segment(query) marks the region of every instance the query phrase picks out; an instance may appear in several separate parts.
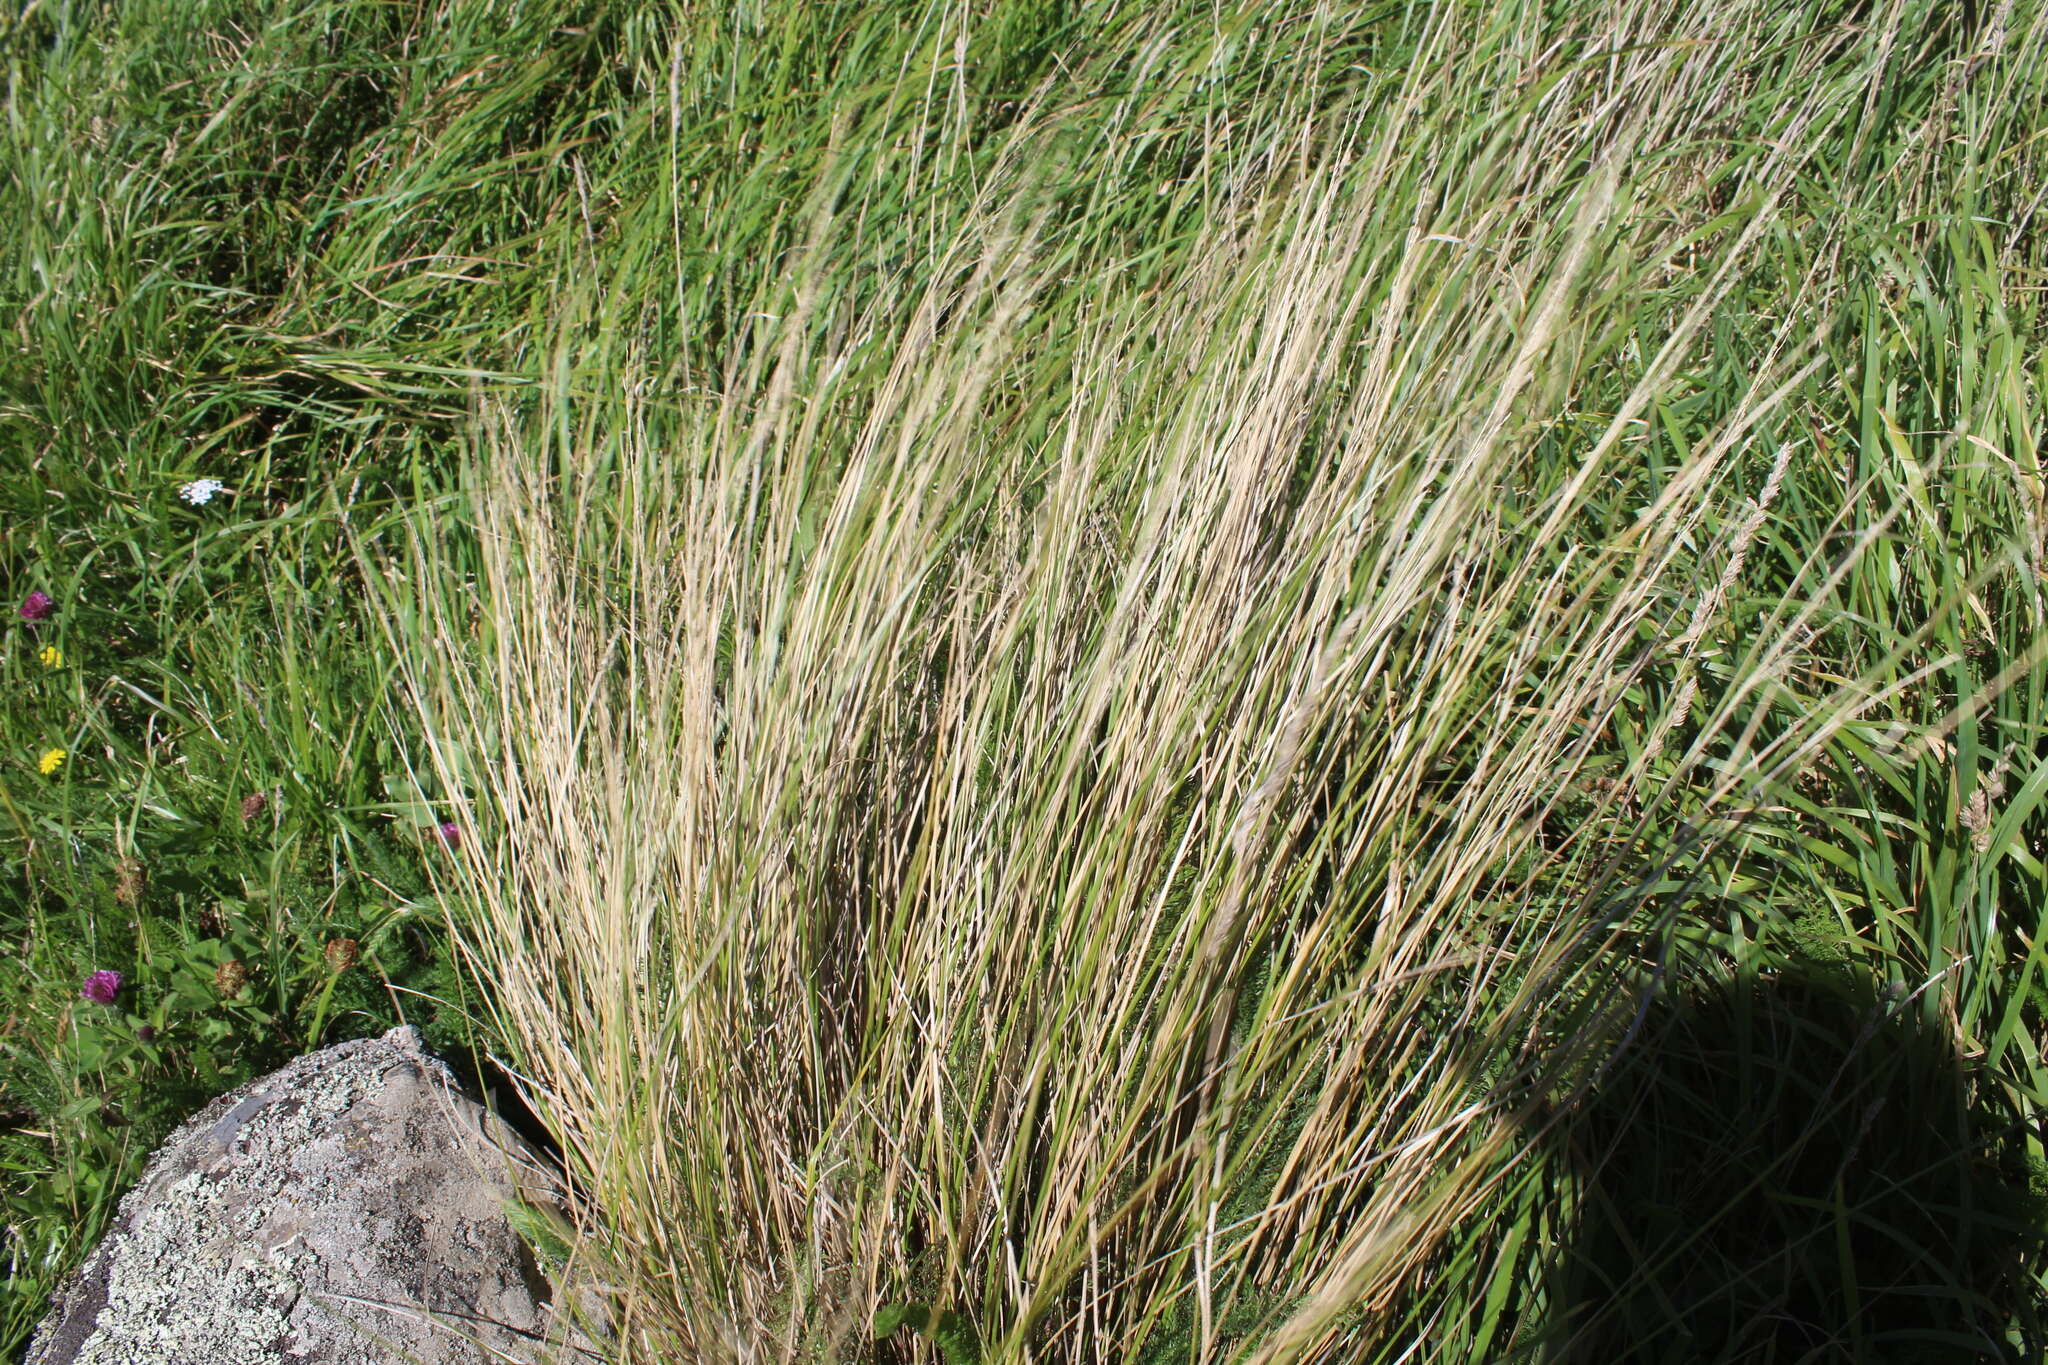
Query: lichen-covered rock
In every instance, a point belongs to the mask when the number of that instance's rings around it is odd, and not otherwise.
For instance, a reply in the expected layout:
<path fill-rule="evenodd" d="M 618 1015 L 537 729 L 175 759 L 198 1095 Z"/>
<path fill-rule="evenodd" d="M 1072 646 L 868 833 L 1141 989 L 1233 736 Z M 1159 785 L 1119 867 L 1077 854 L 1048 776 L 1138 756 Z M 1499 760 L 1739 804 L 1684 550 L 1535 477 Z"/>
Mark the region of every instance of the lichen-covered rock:
<path fill-rule="evenodd" d="M 557 1186 L 545 1164 L 507 1126 L 463 1091 L 446 1065 L 425 1051 L 415 1030 L 403 1028 L 312 1054 L 207 1106 L 160 1149 L 105 1237 L 38 1330 L 26 1365 L 350 1365 L 590 1362 L 600 1359 L 557 1308 L 553 1288 L 506 1215 L 514 1196 L 545 1207 Z"/>

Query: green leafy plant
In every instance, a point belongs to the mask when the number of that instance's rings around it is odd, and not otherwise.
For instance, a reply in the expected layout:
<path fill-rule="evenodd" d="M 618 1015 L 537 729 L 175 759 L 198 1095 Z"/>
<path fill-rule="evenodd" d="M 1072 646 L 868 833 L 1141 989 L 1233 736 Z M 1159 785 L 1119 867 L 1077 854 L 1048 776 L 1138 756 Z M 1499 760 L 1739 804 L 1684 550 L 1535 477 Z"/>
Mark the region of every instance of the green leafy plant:
<path fill-rule="evenodd" d="M 969 1323 L 957 1312 L 935 1309 L 922 1303 L 885 1304 L 875 1313 L 873 1328 L 876 1341 L 886 1341 L 905 1329 L 925 1336 L 939 1348 L 947 1365 L 978 1365 L 982 1359 L 977 1337 Z"/>

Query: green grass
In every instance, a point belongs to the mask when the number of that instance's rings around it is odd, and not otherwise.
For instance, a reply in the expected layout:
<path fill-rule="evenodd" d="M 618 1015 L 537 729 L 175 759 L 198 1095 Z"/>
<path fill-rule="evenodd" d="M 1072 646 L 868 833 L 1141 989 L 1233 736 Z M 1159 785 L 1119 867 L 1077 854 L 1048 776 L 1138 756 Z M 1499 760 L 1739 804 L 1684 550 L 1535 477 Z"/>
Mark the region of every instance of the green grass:
<path fill-rule="evenodd" d="M 1464 1360 L 2027 1358 L 2048 1348 L 2037 1182 L 2048 1093 L 2048 661 L 2042 654 L 2048 17 L 2037 4 L 1400 5 L 1101 3 L 611 5 L 596 3 L 27 4 L 0 19 L 7 84 L 0 175 L 0 590 L 55 598 L 49 620 L 8 624 L 0 743 L 10 871 L 0 905 L 19 964 L 0 986 L 11 1351 L 167 1128 L 206 1097 L 306 1049 L 408 1019 L 504 1058 L 566 1153 L 594 1274 L 621 1288 L 620 1359 Z M 1914 1087 L 1926 1132 L 1887 1191 L 1778 1168 L 1687 1114 L 1729 1066 L 1791 1144 L 1836 1151 L 1869 1133 L 1810 1099 Z M 1726 1173 L 1687 1252 L 1631 1258 L 1607 1179 L 1682 1185 L 1688 1164 Z M 1998 1244 L 1946 1267 L 1859 1254 L 1897 1228 Z M 1712 1036 L 1726 1010 L 1780 1020 L 1793 1051 Z M 127 976 L 116 1008 L 77 997 L 95 967 Z M 1786 985 L 1821 974 L 1864 1025 Z M 2018 1212 L 1995 1235 L 1971 1207 L 1988 1189 Z M 1717 1237 L 1780 1227 L 1772 1260 Z M 1671 1303 L 1709 1336 L 1667 1349 Z M 206 475 L 230 491 L 192 508 L 177 489 Z"/>

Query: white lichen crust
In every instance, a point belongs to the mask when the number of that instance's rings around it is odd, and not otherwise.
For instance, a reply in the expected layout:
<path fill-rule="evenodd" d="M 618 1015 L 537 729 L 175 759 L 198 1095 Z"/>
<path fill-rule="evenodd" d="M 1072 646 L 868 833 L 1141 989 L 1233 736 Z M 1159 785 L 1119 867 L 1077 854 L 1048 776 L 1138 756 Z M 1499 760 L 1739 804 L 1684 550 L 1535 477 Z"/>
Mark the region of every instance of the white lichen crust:
<path fill-rule="evenodd" d="M 575 1339 L 553 1313 L 551 1287 L 504 1214 L 508 1199 L 547 1200 L 556 1187 L 547 1168 L 512 1131 L 461 1090 L 452 1074 L 408 1028 L 314 1053 L 206 1107 L 167 1142 L 122 1206 L 113 1229 L 66 1290 L 37 1334 L 26 1365 L 376 1365 L 411 1359 L 427 1365 L 595 1359 L 560 1343 Z"/>

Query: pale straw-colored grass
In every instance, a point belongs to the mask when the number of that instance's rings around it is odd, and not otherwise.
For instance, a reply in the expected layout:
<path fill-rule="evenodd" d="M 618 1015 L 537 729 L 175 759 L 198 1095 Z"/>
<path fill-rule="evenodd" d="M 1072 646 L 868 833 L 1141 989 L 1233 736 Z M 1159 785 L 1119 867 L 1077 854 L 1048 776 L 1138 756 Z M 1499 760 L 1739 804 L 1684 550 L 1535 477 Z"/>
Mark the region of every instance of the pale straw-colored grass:
<path fill-rule="evenodd" d="M 1634 887 L 1854 712 L 1860 693 L 1767 733 L 1758 719 L 1805 639 L 1796 600 L 1705 698 L 1683 686 L 1649 715 L 1632 687 L 1651 669 L 1696 669 L 1782 478 L 1831 299 L 1824 226 L 1807 277 L 1779 279 L 1748 381 L 1650 498 L 1617 507 L 1660 402 L 1774 230 L 1797 173 L 1888 76 L 1883 32 L 1773 47 L 1774 6 L 1614 6 L 1567 34 L 1539 18 L 1440 13 L 1406 74 L 1280 138 L 1149 289 L 1066 247 L 1043 193 L 1062 117 L 1051 96 L 1022 119 L 972 218 L 902 292 L 853 312 L 833 287 L 871 229 L 819 209 L 782 301 L 710 394 L 677 399 L 648 355 L 612 366 L 613 390 L 483 406 L 473 458 L 474 547 L 422 518 L 390 581 L 407 683 L 469 838 L 454 923 L 543 1117 L 559 1136 L 620 1304 L 622 1359 L 803 1360 L 859 1356 L 877 1307 L 909 1300 L 960 1313 L 988 1360 L 1367 1359 L 1391 1350 L 1440 1275 L 1487 1276 L 1492 1252 L 1466 1235 L 1525 1146 L 1533 1105 L 1599 1045 L 1599 948 L 1630 925 Z M 1546 818 L 1622 714 L 1650 742 L 1615 776 L 1593 819 L 1560 835 Z M 1699 130 L 1749 125 L 1767 99 L 1774 140 L 1736 145 Z"/>

